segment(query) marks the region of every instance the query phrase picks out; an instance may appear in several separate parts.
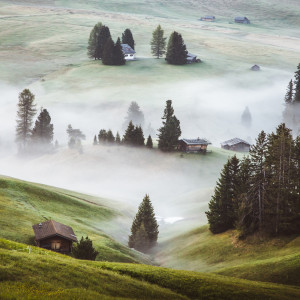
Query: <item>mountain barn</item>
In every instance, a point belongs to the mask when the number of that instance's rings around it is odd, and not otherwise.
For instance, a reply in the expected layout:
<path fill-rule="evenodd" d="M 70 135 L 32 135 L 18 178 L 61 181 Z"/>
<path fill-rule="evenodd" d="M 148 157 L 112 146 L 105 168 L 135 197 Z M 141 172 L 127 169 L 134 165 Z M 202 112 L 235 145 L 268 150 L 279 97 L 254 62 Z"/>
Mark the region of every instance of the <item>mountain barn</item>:
<path fill-rule="evenodd" d="M 124 56 L 125 60 L 133 60 L 137 59 L 135 57 L 135 52 L 136 54 L 135 50 L 134 50 L 127 44 L 121 44 L 122 49 Z"/>
<path fill-rule="evenodd" d="M 72 243 L 77 241 L 77 239 L 72 228 L 60 223 L 53 220 L 49 220 L 42 223 L 36 224 L 32 226 L 35 236 L 35 241 L 37 246 L 46 249 L 66 254 L 72 252 Z"/>
<path fill-rule="evenodd" d="M 256 65 L 253 65 L 251 68 L 252 71 L 260 71 L 260 66 Z"/>
<path fill-rule="evenodd" d="M 234 21 L 235 23 L 250 24 L 250 20 L 246 17 L 235 17 Z"/>
<path fill-rule="evenodd" d="M 200 18 L 201 21 L 214 22 L 216 20 L 215 16 L 205 16 Z"/>
<path fill-rule="evenodd" d="M 180 151 L 188 153 L 206 153 L 207 151 L 207 146 L 212 143 L 205 139 L 196 138 L 198 139 L 183 139 L 179 140 L 177 148 Z"/>
<path fill-rule="evenodd" d="M 201 62 L 201 60 L 196 58 L 198 57 L 197 56 L 191 53 L 187 53 L 186 63 L 188 64 Z"/>
<path fill-rule="evenodd" d="M 233 138 L 233 139 L 225 141 L 226 142 L 221 143 L 221 147 L 224 149 L 229 150 L 243 152 L 248 152 L 250 148 L 251 145 L 247 142 L 239 138 Z"/>

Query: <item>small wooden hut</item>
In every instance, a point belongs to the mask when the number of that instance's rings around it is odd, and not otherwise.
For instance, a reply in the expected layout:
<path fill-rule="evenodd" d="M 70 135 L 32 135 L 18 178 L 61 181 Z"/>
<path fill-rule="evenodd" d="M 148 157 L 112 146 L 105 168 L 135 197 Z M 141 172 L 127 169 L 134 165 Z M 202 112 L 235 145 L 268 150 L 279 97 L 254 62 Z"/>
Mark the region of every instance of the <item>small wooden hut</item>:
<path fill-rule="evenodd" d="M 260 66 L 257 65 L 253 65 L 251 68 L 252 71 L 260 71 L 261 69 L 260 70 Z"/>
<path fill-rule="evenodd" d="M 72 228 L 60 223 L 53 220 L 48 220 L 48 221 L 33 225 L 32 227 L 35 235 L 35 241 L 37 246 L 46 249 L 66 254 L 72 252 L 72 243 L 77 241 L 77 239 Z"/>
<path fill-rule="evenodd" d="M 214 22 L 216 20 L 215 16 L 203 16 L 205 17 L 201 17 L 200 20 L 203 21 L 210 22 Z"/>
<path fill-rule="evenodd" d="M 181 139 L 178 143 L 177 149 L 180 151 L 188 153 L 206 153 L 207 151 L 207 146 L 211 143 L 205 139 L 202 139 L 199 138 L 195 139 Z"/>
<path fill-rule="evenodd" d="M 241 152 L 248 152 L 250 148 L 251 145 L 247 142 L 239 138 L 233 138 L 233 139 L 225 141 L 226 142 L 221 143 L 221 147 L 224 149 Z"/>
<path fill-rule="evenodd" d="M 235 23 L 250 24 L 250 20 L 246 17 L 242 17 L 238 16 L 239 17 L 235 17 L 234 21 Z"/>

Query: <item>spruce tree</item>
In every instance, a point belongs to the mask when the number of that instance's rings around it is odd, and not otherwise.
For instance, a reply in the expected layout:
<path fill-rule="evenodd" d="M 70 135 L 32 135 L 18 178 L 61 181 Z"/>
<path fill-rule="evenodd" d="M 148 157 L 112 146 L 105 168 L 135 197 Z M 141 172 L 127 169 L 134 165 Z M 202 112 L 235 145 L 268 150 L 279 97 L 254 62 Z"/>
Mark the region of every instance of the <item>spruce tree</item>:
<path fill-rule="evenodd" d="M 85 140 L 86 137 L 85 136 L 81 131 L 80 129 L 73 129 L 71 125 L 72 124 L 69 124 L 67 130 L 66 129 L 68 136 L 69 140 L 68 144 L 70 149 L 71 148 L 77 148 L 80 152 L 82 149 L 81 140 Z"/>
<path fill-rule="evenodd" d="M 107 132 L 107 134 L 106 139 L 108 143 L 114 143 L 115 142 L 115 138 L 111 130 L 109 129 Z"/>
<path fill-rule="evenodd" d="M 136 126 L 135 129 L 134 137 L 135 136 L 134 140 L 133 145 L 140 146 L 144 146 L 144 140 L 145 140 L 144 138 L 143 131 L 141 127 L 142 126 Z"/>
<path fill-rule="evenodd" d="M 114 46 L 113 51 L 113 64 L 116 65 L 121 66 L 119 65 L 124 65 L 126 61 L 125 62 L 124 54 L 122 50 L 121 41 L 120 43 L 120 38 L 118 38 L 117 41 Z"/>
<path fill-rule="evenodd" d="M 123 137 L 123 143 L 127 145 L 131 145 L 135 144 L 135 139 L 136 141 L 135 135 L 136 137 L 136 131 L 134 126 L 132 122 L 133 121 L 130 121 Z"/>
<path fill-rule="evenodd" d="M 126 29 L 122 35 L 122 44 L 128 44 L 133 50 L 135 45 L 135 44 L 132 33 L 130 29 Z"/>
<path fill-rule="evenodd" d="M 107 133 L 105 129 L 101 129 L 99 132 L 98 137 L 99 144 L 101 143 L 105 143 L 107 140 Z"/>
<path fill-rule="evenodd" d="M 98 144 L 97 137 L 96 135 L 94 136 L 93 145 L 97 145 Z"/>
<path fill-rule="evenodd" d="M 177 145 L 178 143 L 178 139 L 181 135 L 180 122 L 176 117 L 174 114 L 174 110 L 172 106 L 172 100 L 167 100 L 166 103 L 166 107 L 164 111 L 164 114 L 162 118 L 163 122 L 163 126 L 157 131 L 159 131 L 159 135 L 158 148 L 162 150 L 163 151 L 173 151 Z"/>
<path fill-rule="evenodd" d="M 153 144 L 152 139 L 150 134 L 147 139 L 146 146 L 147 148 L 152 149 L 153 148 Z"/>
<path fill-rule="evenodd" d="M 31 93 L 29 89 L 24 89 L 19 95 L 18 109 L 17 114 L 16 139 L 16 141 L 18 144 L 20 152 L 25 151 L 28 145 L 29 141 L 31 137 L 31 127 L 33 122 L 33 118 L 36 113 L 36 105 L 34 102 L 35 96 Z"/>
<path fill-rule="evenodd" d="M 180 65 L 186 64 L 187 54 L 186 45 L 185 45 L 181 35 L 175 31 L 170 35 L 170 37 L 168 43 L 166 56 L 166 60 L 169 64 Z"/>
<path fill-rule="evenodd" d="M 32 131 L 32 138 L 34 142 L 45 146 L 49 146 L 52 142 L 53 138 L 53 124 L 51 124 L 51 118 L 47 110 L 45 109 L 41 109 L 41 111 L 35 123 L 35 125 Z"/>
<path fill-rule="evenodd" d="M 286 105 L 290 105 L 293 101 L 294 95 L 293 85 L 293 81 L 291 79 L 288 85 L 288 86 L 284 100 Z"/>
<path fill-rule="evenodd" d="M 73 251 L 72 251 L 75 258 L 87 260 L 95 260 L 99 252 L 94 249 L 92 241 L 87 236 L 85 239 L 82 237 L 81 236 L 80 242 L 76 244 L 73 248 Z"/>
<path fill-rule="evenodd" d="M 115 141 L 117 144 L 121 144 L 121 139 L 118 131 L 116 134 L 116 137 Z"/>
<path fill-rule="evenodd" d="M 251 127 L 252 119 L 251 114 L 249 110 L 248 106 L 247 106 L 244 111 L 241 117 L 241 122 L 244 127 L 249 128 Z"/>
<path fill-rule="evenodd" d="M 125 117 L 125 121 L 123 125 L 123 127 L 127 127 L 129 122 L 132 121 L 133 124 L 137 126 L 144 126 L 144 115 L 139 106 L 137 102 L 133 101 L 134 102 L 131 102 L 127 112 L 127 116 Z"/>
<path fill-rule="evenodd" d="M 96 51 L 98 42 L 98 38 L 102 25 L 102 23 L 100 22 L 95 25 L 90 34 L 88 42 L 88 48 L 87 46 L 88 51 L 87 53 L 89 58 L 97 59 L 97 56 Z"/>
<path fill-rule="evenodd" d="M 131 234 L 129 237 L 129 242 L 128 244 L 130 248 L 134 248 L 138 250 L 143 252 L 147 252 L 151 248 L 156 245 L 159 231 L 158 230 L 158 225 L 155 216 L 153 207 L 149 197 L 150 196 L 146 194 L 143 200 L 138 209 L 138 211 L 133 221 L 131 229 Z"/>
<path fill-rule="evenodd" d="M 96 51 L 96 58 L 98 59 L 102 59 L 105 45 L 108 40 L 112 38 L 111 37 L 110 31 L 108 27 L 104 25 L 102 25 L 98 36 L 97 38 Z"/>
<path fill-rule="evenodd" d="M 293 102 L 299 104 L 300 104 L 300 62 L 297 67 L 297 71 L 295 72 L 294 81 L 294 95 Z"/>
<path fill-rule="evenodd" d="M 164 29 L 163 31 L 160 25 L 158 25 L 156 29 L 153 31 L 152 35 L 152 39 L 150 44 L 151 46 L 151 51 L 153 55 L 154 56 L 158 59 L 164 55 L 165 53 L 166 43 L 166 39 L 164 36 Z"/>
<path fill-rule="evenodd" d="M 104 46 L 102 58 L 102 63 L 105 65 L 114 65 L 114 43 L 112 39 L 110 37 L 106 42 Z"/>

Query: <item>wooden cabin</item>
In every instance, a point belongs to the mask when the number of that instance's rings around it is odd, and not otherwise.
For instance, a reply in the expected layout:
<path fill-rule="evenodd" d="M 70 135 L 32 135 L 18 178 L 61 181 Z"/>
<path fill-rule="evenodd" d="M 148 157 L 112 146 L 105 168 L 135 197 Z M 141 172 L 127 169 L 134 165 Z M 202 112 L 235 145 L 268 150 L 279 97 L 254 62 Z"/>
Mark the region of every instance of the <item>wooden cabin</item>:
<path fill-rule="evenodd" d="M 253 65 L 251 68 L 252 71 L 260 71 L 261 69 L 260 70 L 260 66 L 257 65 Z"/>
<path fill-rule="evenodd" d="M 33 225 L 32 227 L 35 235 L 35 241 L 37 246 L 46 249 L 66 254 L 72 252 L 72 243 L 77 241 L 77 239 L 72 228 L 60 223 L 53 220 L 48 220 L 48 221 Z"/>
<path fill-rule="evenodd" d="M 234 21 L 235 23 L 250 24 L 250 20 L 246 17 L 235 17 Z"/>
<path fill-rule="evenodd" d="M 203 16 L 205 17 L 201 17 L 200 20 L 203 21 L 210 22 L 214 22 L 216 20 L 215 16 Z"/>
<path fill-rule="evenodd" d="M 122 49 L 124 56 L 125 60 L 133 60 L 137 59 L 135 57 L 135 52 L 136 54 L 135 50 L 131 49 L 133 48 L 131 47 L 127 44 L 121 44 Z"/>
<path fill-rule="evenodd" d="M 205 139 L 202 139 L 199 138 L 195 139 L 181 139 L 178 143 L 177 149 L 180 151 L 188 153 L 206 153 L 207 151 L 207 146 L 211 143 Z"/>
<path fill-rule="evenodd" d="M 241 139 L 237 138 L 233 138 L 233 139 L 225 141 L 226 142 L 221 143 L 221 147 L 224 149 L 241 152 L 248 152 L 250 148 L 251 145 L 247 142 Z"/>
<path fill-rule="evenodd" d="M 188 64 L 201 62 L 201 60 L 196 58 L 198 57 L 197 56 L 191 53 L 187 53 L 186 63 Z"/>

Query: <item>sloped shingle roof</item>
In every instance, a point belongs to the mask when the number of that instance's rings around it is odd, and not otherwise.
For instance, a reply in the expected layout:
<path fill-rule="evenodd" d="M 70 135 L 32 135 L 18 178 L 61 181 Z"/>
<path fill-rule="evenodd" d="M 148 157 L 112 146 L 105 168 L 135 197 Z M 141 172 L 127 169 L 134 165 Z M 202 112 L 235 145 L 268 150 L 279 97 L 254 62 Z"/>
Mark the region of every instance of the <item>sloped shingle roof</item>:
<path fill-rule="evenodd" d="M 127 44 L 121 44 L 123 53 L 126 54 L 132 54 L 137 53 Z"/>
<path fill-rule="evenodd" d="M 229 140 L 228 140 L 221 143 L 222 146 L 229 145 L 227 146 L 232 146 L 240 143 L 244 143 L 250 146 L 251 145 L 247 142 L 239 138 L 234 138 Z"/>
<path fill-rule="evenodd" d="M 206 145 L 211 144 L 208 140 L 204 139 L 197 138 L 199 139 L 182 139 L 182 141 L 188 145 Z"/>
<path fill-rule="evenodd" d="M 51 220 L 38 224 L 33 225 L 32 227 L 35 234 L 35 238 L 37 241 L 42 240 L 49 237 L 57 235 L 61 236 L 72 241 L 77 242 L 77 239 L 72 228 L 63 224 L 60 223 L 53 220 Z"/>

